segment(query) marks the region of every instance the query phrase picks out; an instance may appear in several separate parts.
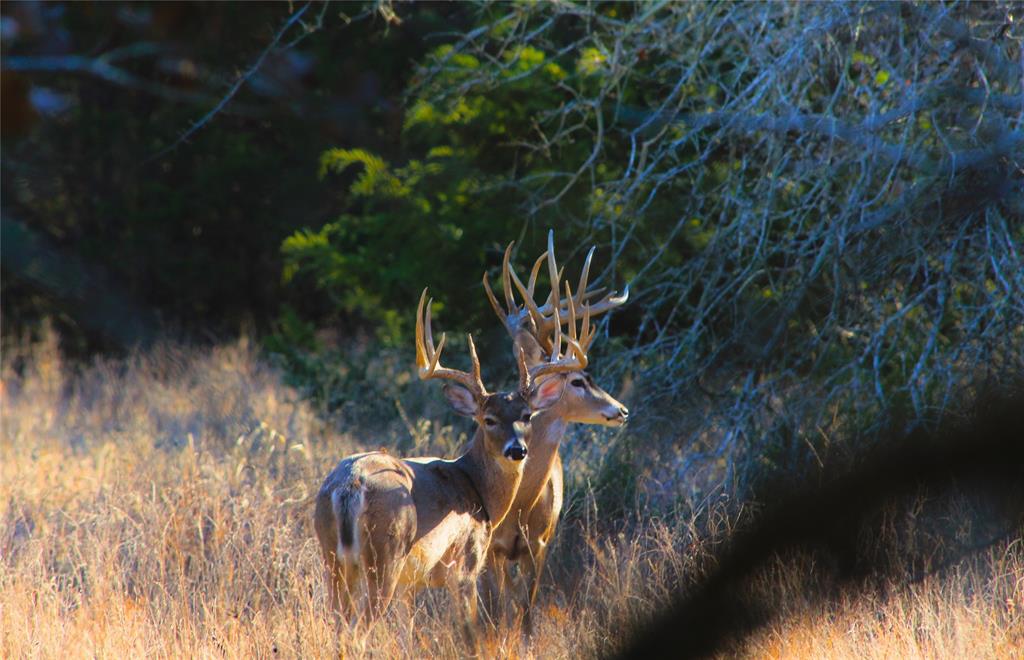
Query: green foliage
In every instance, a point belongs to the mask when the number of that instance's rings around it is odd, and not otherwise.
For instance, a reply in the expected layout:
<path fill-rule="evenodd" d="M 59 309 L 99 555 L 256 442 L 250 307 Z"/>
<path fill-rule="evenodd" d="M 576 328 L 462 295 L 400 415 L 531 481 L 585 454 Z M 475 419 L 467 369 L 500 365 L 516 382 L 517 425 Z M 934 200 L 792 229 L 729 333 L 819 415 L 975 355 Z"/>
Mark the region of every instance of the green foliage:
<path fill-rule="evenodd" d="M 360 149 L 330 149 L 321 156 L 319 175 L 322 180 L 330 172 L 337 174 L 343 173 L 350 165 L 362 164 L 364 168 L 349 190 L 354 197 L 402 198 L 410 195 L 410 189 L 390 171 L 388 165 L 380 158 Z"/>
<path fill-rule="evenodd" d="M 552 213 L 535 214 L 528 223 L 520 210 L 523 200 L 507 183 L 507 172 L 516 166 L 543 177 L 562 160 L 531 152 L 508 142 L 511 137 L 526 133 L 537 112 L 558 102 L 559 94 L 551 85 L 567 77 L 564 68 L 535 47 L 518 47 L 503 53 L 502 78 L 511 82 L 497 93 L 480 92 L 441 99 L 413 98 L 403 124 L 404 163 L 396 164 L 364 149 L 330 148 L 320 156 L 320 176 L 330 182 L 340 181 L 345 191 L 345 212 L 319 228 L 298 230 L 282 243 L 285 282 L 294 286 L 312 285 L 341 312 L 372 324 L 381 340 L 397 344 L 408 338 L 416 299 L 423 285 L 432 286 L 432 294 L 442 301 L 435 309 L 458 311 L 449 321 L 468 331 L 494 323 L 479 283 L 482 272 L 495 265 L 504 241 L 519 237 L 529 225 L 540 230 L 528 234 L 523 252 L 540 244 L 548 222 L 559 228 L 559 241 L 573 239 L 573 232 Z M 478 58 L 452 52 L 451 46 L 439 47 L 426 60 L 445 68 L 431 85 L 451 89 L 468 80 L 482 68 Z M 588 191 L 579 185 L 565 204 L 583 205 Z"/>

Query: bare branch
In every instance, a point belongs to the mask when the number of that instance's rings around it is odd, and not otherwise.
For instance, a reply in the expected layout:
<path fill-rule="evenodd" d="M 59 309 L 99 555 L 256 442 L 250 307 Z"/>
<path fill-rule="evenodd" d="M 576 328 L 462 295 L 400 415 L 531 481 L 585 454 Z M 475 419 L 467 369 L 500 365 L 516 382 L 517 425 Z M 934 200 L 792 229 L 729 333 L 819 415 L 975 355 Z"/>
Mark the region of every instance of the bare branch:
<path fill-rule="evenodd" d="M 253 63 L 235 82 L 217 104 L 191 126 L 171 144 L 148 158 L 142 163 L 147 163 L 160 158 L 177 148 L 202 128 L 228 104 L 242 87 L 260 68 L 268 55 L 277 45 L 289 29 L 296 24 L 310 7 L 313 2 L 308 2 L 294 13 L 281 27 L 268 45 L 260 54 Z"/>

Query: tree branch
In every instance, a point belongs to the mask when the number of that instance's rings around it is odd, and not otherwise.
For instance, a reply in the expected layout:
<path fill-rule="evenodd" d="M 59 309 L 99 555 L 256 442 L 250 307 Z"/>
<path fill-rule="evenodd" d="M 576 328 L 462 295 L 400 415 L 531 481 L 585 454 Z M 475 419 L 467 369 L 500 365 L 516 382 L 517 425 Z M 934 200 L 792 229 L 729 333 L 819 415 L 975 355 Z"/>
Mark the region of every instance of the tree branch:
<path fill-rule="evenodd" d="M 260 68 L 268 55 L 276 46 L 287 32 L 304 14 L 313 2 L 308 2 L 304 6 L 293 14 L 284 24 L 246 72 L 238 78 L 228 91 L 213 108 L 197 121 L 171 144 L 145 160 L 143 164 L 156 160 L 177 148 L 212 120 L 233 98 L 241 88 Z"/>

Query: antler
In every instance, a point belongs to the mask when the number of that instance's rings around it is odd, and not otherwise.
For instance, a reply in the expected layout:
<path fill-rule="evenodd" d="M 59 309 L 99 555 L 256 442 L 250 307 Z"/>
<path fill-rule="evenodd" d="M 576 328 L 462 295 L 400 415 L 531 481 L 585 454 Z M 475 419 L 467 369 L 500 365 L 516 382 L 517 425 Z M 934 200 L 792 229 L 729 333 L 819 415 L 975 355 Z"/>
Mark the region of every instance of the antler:
<path fill-rule="evenodd" d="M 440 363 L 440 358 L 446 339 L 446 334 L 442 334 L 439 345 L 435 348 L 432 337 L 430 303 L 427 299 L 427 288 L 422 292 L 418 307 L 415 336 L 416 340 L 416 361 L 420 379 L 425 380 L 437 378 L 452 380 L 468 388 L 478 400 L 488 395 L 481 378 L 480 364 L 471 335 L 467 335 L 473 373 L 443 367 Z"/>
<path fill-rule="evenodd" d="M 520 347 L 518 351 L 517 361 L 520 375 L 519 388 L 520 392 L 523 396 L 528 398 L 531 386 L 534 381 L 528 368 L 526 358 L 525 351 Z"/>
<path fill-rule="evenodd" d="M 510 242 L 504 253 L 502 272 L 503 289 L 507 310 L 503 312 L 490 286 L 486 272 L 482 278 L 485 290 L 492 307 L 512 337 L 524 329 L 533 335 L 546 353 L 551 355 L 557 347 L 553 338 L 569 311 L 571 306 L 579 307 L 587 303 L 590 316 L 597 316 L 623 304 L 628 300 L 629 290 L 628 284 L 620 297 L 613 290 L 596 303 L 588 305 L 587 301 L 606 293 L 605 287 L 586 291 L 594 246 L 589 250 L 580 277 L 576 297 L 569 296 L 563 301 L 558 294 L 562 271 L 557 268 L 554 256 L 553 230 L 549 230 L 547 251 L 536 260 L 531 270 L 528 283 L 525 287 L 509 263 L 514 242 Z M 538 273 L 546 259 L 553 289 L 544 304 L 538 307 L 534 297 Z M 524 300 L 523 307 L 516 304 L 512 289 L 513 283 Z"/>
<path fill-rule="evenodd" d="M 588 291 L 586 289 L 588 283 L 590 266 L 596 247 L 592 247 L 588 252 L 577 288 L 577 296 L 571 300 L 578 307 L 589 300 L 606 292 L 607 288 L 601 288 Z M 599 302 L 590 304 L 592 315 L 600 314 L 623 304 L 628 300 L 629 291 L 628 284 L 621 296 L 616 296 L 617 291 L 611 291 Z M 536 309 L 537 313 L 546 318 L 550 317 L 553 308 L 552 299 L 557 300 L 560 314 L 564 314 L 567 310 L 568 302 L 560 299 L 556 292 L 559 289 L 552 278 L 552 292 L 544 306 Z M 557 280 L 561 279 L 561 270 L 556 269 L 554 254 L 553 230 L 549 230 L 547 256 L 549 267 L 549 274 L 554 278 L 557 270 Z M 521 290 L 521 285 L 513 270 L 511 274 L 521 293 L 526 294 Z"/>
<path fill-rule="evenodd" d="M 590 320 L 591 314 L 589 305 L 585 305 L 582 325 L 578 337 L 576 326 L 576 308 L 570 286 L 567 281 L 565 285 L 568 310 L 568 336 L 564 336 L 561 331 L 561 321 L 558 304 L 553 307 L 554 333 L 552 341 L 553 350 L 551 351 L 549 360 L 536 365 L 529 370 L 531 381 L 535 382 L 542 376 L 549 374 L 584 370 L 588 364 L 587 351 L 596 333 L 596 328 L 591 329 Z M 561 347 L 563 339 L 568 347 L 565 356 L 561 355 Z M 571 350 L 572 357 L 568 357 Z"/>

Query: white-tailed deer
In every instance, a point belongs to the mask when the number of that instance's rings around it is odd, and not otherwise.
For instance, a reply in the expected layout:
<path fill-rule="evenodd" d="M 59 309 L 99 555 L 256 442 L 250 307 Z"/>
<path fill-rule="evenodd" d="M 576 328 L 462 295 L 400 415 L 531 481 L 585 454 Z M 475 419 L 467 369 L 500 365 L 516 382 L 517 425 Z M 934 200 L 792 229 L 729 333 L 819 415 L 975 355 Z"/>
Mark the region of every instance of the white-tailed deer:
<path fill-rule="evenodd" d="M 628 286 L 618 298 L 613 290 L 593 305 L 585 301 L 604 294 L 605 289 L 586 291 L 593 249 L 587 255 L 575 296 L 566 282 L 564 299 L 560 294 L 561 271 L 557 267 L 554 256 L 553 232 L 548 233 L 548 250 L 537 259 L 525 287 L 509 264 L 513 243 L 505 249 L 502 276 L 506 309 L 502 310 L 491 289 L 485 272 L 483 283 L 492 306 L 513 339 L 513 350 L 516 355 L 524 355 L 529 367 L 558 359 L 562 337 L 561 326 L 567 323 L 571 340 L 576 340 L 577 308 L 584 307 L 583 321 L 577 344 L 583 352 L 577 369 L 546 378 L 545 383 L 557 379 L 565 383 L 562 399 L 532 419 L 530 451 L 520 486 L 508 515 L 493 533 L 484 582 L 485 600 L 493 617 L 511 576 L 511 565 L 516 562 L 526 590 L 515 597 L 524 613 L 524 624 L 529 629 L 531 609 L 536 597 L 549 543 L 557 525 L 563 501 L 563 478 L 559 447 L 569 422 L 620 427 L 628 418 L 628 409 L 595 384 L 593 378 L 583 370 L 587 367 L 586 353 L 594 338 L 595 331 L 590 328 L 589 318 L 624 304 L 628 298 Z M 538 273 L 546 260 L 553 289 L 546 303 L 539 307 L 534 298 Z M 524 300 L 522 305 L 516 304 L 512 289 L 514 284 Z"/>
<path fill-rule="evenodd" d="M 344 458 L 325 480 L 316 497 L 314 524 L 325 563 L 331 606 L 347 618 L 355 611 L 374 618 L 382 614 L 398 589 L 414 591 L 427 586 L 448 586 L 461 604 L 470 633 L 476 621 L 477 582 L 493 530 L 504 520 L 520 483 L 527 450 L 532 413 L 547 408 L 560 398 L 562 386 L 556 381 L 533 382 L 548 372 L 578 368 L 583 350 L 574 346 L 576 356 L 529 369 L 520 353 L 520 377 L 518 391 L 488 394 L 481 380 L 479 360 L 470 336 L 471 373 L 443 367 L 439 362 L 446 336 L 435 349 L 432 337 L 429 306 L 425 289 L 418 305 L 416 329 L 416 360 L 420 379 L 448 379 L 444 392 L 451 406 L 459 413 L 473 418 L 479 426 L 466 452 L 454 461 L 435 458 L 399 459 L 382 452 L 363 453 Z"/>

